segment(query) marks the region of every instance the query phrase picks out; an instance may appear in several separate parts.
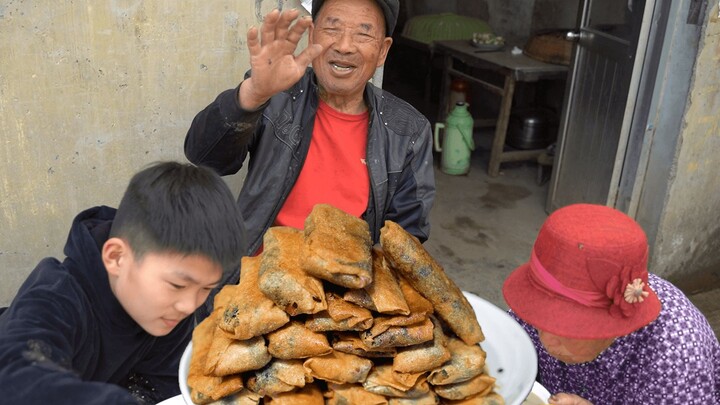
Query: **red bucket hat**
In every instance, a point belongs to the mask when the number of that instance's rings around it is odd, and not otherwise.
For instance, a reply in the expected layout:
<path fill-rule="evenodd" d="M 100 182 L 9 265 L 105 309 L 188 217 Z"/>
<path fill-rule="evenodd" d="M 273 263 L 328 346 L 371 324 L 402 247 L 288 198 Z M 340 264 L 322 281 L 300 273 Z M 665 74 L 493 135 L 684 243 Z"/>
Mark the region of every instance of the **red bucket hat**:
<path fill-rule="evenodd" d="M 647 267 L 648 247 L 645 233 L 635 221 L 620 211 L 602 205 L 576 204 L 559 209 L 548 217 L 538 233 L 529 262 L 518 267 L 506 280 L 503 287 L 503 295 L 508 305 L 519 317 L 538 329 L 563 337 L 581 339 L 602 339 L 624 336 L 652 322 L 660 313 L 661 303 L 649 285 Z"/>

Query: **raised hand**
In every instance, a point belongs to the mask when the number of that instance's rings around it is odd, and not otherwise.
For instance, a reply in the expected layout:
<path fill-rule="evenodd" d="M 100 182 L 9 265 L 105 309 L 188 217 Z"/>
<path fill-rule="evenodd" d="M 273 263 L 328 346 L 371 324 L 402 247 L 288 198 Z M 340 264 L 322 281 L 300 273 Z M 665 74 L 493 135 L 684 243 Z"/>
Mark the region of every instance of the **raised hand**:
<path fill-rule="evenodd" d="M 573 394 L 563 393 L 559 393 L 551 396 L 548 404 L 555 405 L 593 405 L 591 402 L 579 396 Z"/>
<path fill-rule="evenodd" d="M 322 51 L 322 46 L 317 44 L 310 45 L 297 55 L 295 53 L 298 44 L 304 32 L 313 24 L 309 16 L 298 19 L 299 11 L 295 9 L 281 12 L 276 9 L 266 15 L 260 29 L 253 27 L 248 30 L 247 36 L 248 48 L 250 53 L 251 77 L 241 84 L 239 97 L 241 107 L 248 110 L 257 108 L 275 94 L 287 89 L 296 83 L 303 75 L 308 66 Z"/>

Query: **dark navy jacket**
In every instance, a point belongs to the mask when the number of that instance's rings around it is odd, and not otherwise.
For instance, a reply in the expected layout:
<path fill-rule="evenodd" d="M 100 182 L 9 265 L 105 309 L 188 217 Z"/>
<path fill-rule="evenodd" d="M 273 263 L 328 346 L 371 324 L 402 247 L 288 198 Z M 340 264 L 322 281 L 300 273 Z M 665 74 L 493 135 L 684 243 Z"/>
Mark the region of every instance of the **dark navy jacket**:
<path fill-rule="evenodd" d="M 145 332 L 124 310 L 111 290 L 107 273 L 101 259 L 101 249 L 108 236 L 115 210 L 108 207 L 96 207 L 82 212 L 75 218 L 64 251 L 66 258 L 63 262 L 50 258 L 43 259 L 29 276 L 8 309 L 0 317 L 0 402 L 11 404 L 118 404 L 155 403 L 179 393 L 177 375 L 180 357 L 190 339 L 193 325 L 191 317 L 183 321 L 167 337 L 154 337 Z"/>

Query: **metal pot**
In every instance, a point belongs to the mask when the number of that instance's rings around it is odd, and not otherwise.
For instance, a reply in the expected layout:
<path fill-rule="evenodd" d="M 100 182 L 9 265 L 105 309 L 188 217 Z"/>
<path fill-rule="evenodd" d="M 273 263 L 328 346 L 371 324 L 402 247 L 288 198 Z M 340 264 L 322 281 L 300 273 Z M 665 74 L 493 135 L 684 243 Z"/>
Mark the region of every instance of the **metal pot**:
<path fill-rule="evenodd" d="M 509 121 L 506 142 L 509 146 L 522 150 L 535 149 L 539 149 L 547 147 L 552 141 L 549 135 L 549 122 L 548 111 L 540 109 L 525 109 L 512 114 Z"/>

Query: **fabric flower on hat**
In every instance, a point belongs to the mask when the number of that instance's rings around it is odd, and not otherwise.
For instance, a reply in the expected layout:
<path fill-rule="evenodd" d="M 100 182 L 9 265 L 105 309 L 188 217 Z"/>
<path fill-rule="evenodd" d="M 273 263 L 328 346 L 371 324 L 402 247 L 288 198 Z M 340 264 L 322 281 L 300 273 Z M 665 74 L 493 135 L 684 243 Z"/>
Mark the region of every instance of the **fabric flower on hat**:
<path fill-rule="evenodd" d="M 605 292 L 612 302 L 609 308 L 610 314 L 614 317 L 630 317 L 634 314 L 636 307 L 633 303 L 628 302 L 625 298 L 625 294 L 626 286 L 632 284 L 632 267 L 625 266 L 620 270 L 620 274 L 612 277 L 606 286 Z"/>
<path fill-rule="evenodd" d="M 603 291 L 610 300 L 608 310 L 611 316 L 618 318 L 622 317 L 628 318 L 633 316 L 638 307 L 648 295 L 647 286 L 647 272 L 644 260 L 633 266 L 619 264 L 609 260 L 601 259 L 588 259 L 588 269 L 592 279 L 599 290 Z"/>

